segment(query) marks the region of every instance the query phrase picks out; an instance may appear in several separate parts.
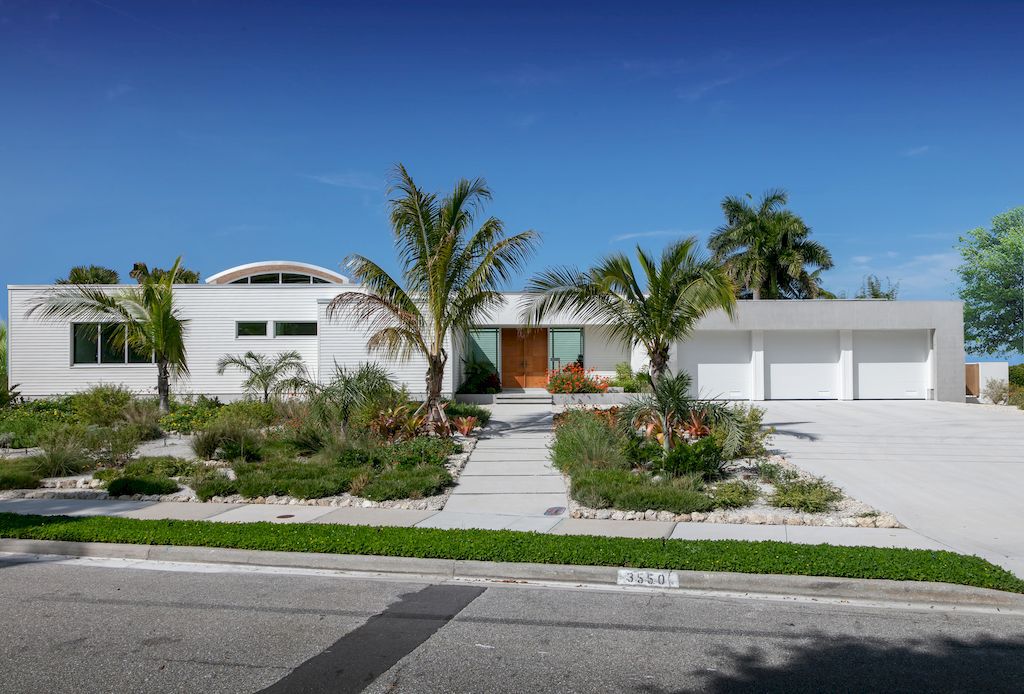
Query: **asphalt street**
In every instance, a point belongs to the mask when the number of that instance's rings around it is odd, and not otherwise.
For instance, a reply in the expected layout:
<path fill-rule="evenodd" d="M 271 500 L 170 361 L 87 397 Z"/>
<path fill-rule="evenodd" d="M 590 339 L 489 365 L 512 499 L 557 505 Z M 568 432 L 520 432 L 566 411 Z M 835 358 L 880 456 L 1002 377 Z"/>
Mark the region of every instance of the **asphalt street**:
<path fill-rule="evenodd" d="M 61 561 L 0 554 L 0 691 L 9 692 L 496 692 L 617 692 L 1024 691 L 1024 618 L 1009 615 L 662 593 L 465 583 L 443 584 L 298 571 L 237 569 L 104 560 Z"/>

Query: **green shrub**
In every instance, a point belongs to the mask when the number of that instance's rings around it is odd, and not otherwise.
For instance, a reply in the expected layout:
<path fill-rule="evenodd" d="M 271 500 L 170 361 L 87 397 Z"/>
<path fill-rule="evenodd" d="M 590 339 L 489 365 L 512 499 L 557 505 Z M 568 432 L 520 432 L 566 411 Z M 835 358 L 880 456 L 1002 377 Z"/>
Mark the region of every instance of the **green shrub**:
<path fill-rule="evenodd" d="M 1020 388 L 1024 388 L 1024 363 L 1020 364 L 1009 366 L 1009 381 L 1011 385 Z"/>
<path fill-rule="evenodd" d="M 711 436 L 706 436 L 692 443 L 677 443 L 656 465 L 664 473 L 672 476 L 687 475 L 698 475 L 706 481 L 722 478 L 724 472 L 723 467 L 725 463 L 721 445 Z"/>
<path fill-rule="evenodd" d="M 573 498 L 583 505 L 594 508 L 612 508 L 637 511 L 664 510 L 679 514 L 710 510 L 713 506 L 711 499 L 702 491 L 700 479 L 692 476 L 685 476 L 670 480 L 654 481 L 644 473 L 638 474 L 619 469 L 592 469 L 575 472 L 571 478 L 571 493 Z"/>
<path fill-rule="evenodd" d="M 763 420 L 766 411 L 762 408 L 747 404 L 734 404 L 732 408 L 736 425 L 739 431 L 739 445 L 733 457 L 744 458 L 761 458 L 768 454 L 768 447 L 775 432 L 774 427 L 764 427 Z M 712 426 L 712 432 L 719 444 L 724 446 L 727 431 L 721 427 Z"/>
<path fill-rule="evenodd" d="M 758 487 L 754 484 L 738 480 L 717 484 L 710 493 L 715 508 L 728 509 L 744 507 L 754 503 L 759 496 Z"/>
<path fill-rule="evenodd" d="M 609 381 L 609 385 L 623 388 L 623 391 L 627 393 L 636 393 L 643 392 L 648 384 L 646 378 L 646 374 L 634 372 L 631 367 L 629 362 L 622 362 L 615 365 L 615 376 Z"/>
<path fill-rule="evenodd" d="M 449 418 L 473 416 L 477 418 L 479 426 L 484 427 L 490 422 L 491 412 L 489 409 L 473 403 L 463 403 L 452 401 L 447 404 L 445 412 Z"/>
<path fill-rule="evenodd" d="M 17 461 L 0 461 L 0 489 L 33 489 L 39 486 L 42 477 L 36 471 L 37 465 L 34 457 L 22 459 Z"/>
<path fill-rule="evenodd" d="M 44 477 L 59 477 L 77 474 L 89 467 L 91 463 L 87 453 L 87 432 L 84 426 L 74 424 L 54 424 L 40 431 L 36 436 L 38 445 L 43 451 L 35 458 L 37 462 L 37 472 Z"/>
<path fill-rule="evenodd" d="M 65 423 L 71 423 L 74 419 L 68 397 L 52 400 L 38 400 L 28 401 L 0 411 L 0 432 L 9 434 L 11 448 L 25 448 L 37 446 L 37 433 L 50 426 Z"/>
<path fill-rule="evenodd" d="M 842 491 L 821 478 L 813 479 L 797 479 L 778 483 L 775 492 L 769 500 L 774 507 L 786 507 L 806 513 L 816 513 L 829 511 L 835 502 L 840 501 L 843 497 Z"/>
<path fill-rule="evenodd" d="M 307 461 L 274 461 L 262 463 L 253 463 L 235 466 L 237 477 L 237 493 L 249 498 L 288 495 L 300 498 L 318 498 L 343 494 L 349 490 L 352 479 L 361 473 L 372 472 L 372 468 L 364 467 L 348 467 L 336 464 Z"/>
<path fill-rule="evenodd" d="M 217 469 L 202 467 L 197 469 L 194 475 L 185 482 L 195 491 L 198 498 L 202 501 L 207 501 L 216 496 L 230 496 L 238 493 L 236 481 L 229 479 Z"/>
<path fill-rule="evenodd" d="M 461 450 L 459 444 L 451 439 L 438 437 L 421 436 L 380 447 L 375 451 L 376 457 L 386 467 L 414 467 L 422 465 L 431 465 L 439 467 L 443 467 L 449 456 Z"/>
<path fill-rule="evenodd" d="M 193 475 L 197 468 L 197 463 L 172 456 L 144 456 L 128 462 L 123 469 L 125 476 L 148 476 L 181 477 Z"/>
<path fill-rule="evenodd" d="M 394 499 L 419 499 L 438 494 L 452 483 L 452 478 L 445 469 L 434 466 L 422 466 L 411 468 L 398 468 L 385 471 L 374 477 L 365 487 L 360 496 L 375 501 L 382 501 Z"/>
<path fill-rule="evenodd" d="M 124 421 L 127 426 L 134 428 L 142 441 L 156 440 L 163 436 L 163 431 L 160 424 L 161 418 L 158 401 L 150 398 L 146 399 L 136 398 L 127 405 L 124 412 Z"/>
<path fill-rule="evenodd" d="M 118 427 L 101 427 L 95 426 L 87 428 L 84 433 L 84 445 L 88 455 L 94 462 L 105 465 L 122 465 L 132 458 L 137 451 L 141 438 L 139 431 L 133 426 L 122 425 Z"/>
<path fill-rule="evenodd" d="M 192 433 L 201 429 L 209 423 L 216 415 L 221 406 L 219 402 L 214 399 L 200 397 L 199 399 L 192 403 L 173 404 L 171 412 L 161 417 L 159 421 L 161 427 L 166 430 L 186 434 Z"/>
<path fill-rule="evenodd" d="M 251 400 L 240 400 L 221 406 L 217 411 L 216 420 L 248 421 L 254 427 L 263 427 L 273 425 L 277 420 L 277 414 L 273 403 Z"/>
<path fill-rule="evenodd" d="M 555 437 L 552 447 L 552 459 L 556 467 L 568 474 L 574 474 L 575 469 L 610 468 L 625 469 L 629 467 L 629 462 L 623 452 L 626 442 L 624 434 L 610 426 L 593 411 L 579 409 L 567 411 L 555 429 Z"/>
<path fill-rule="evenodd" d="M 134 398 L 132 392 L 120 385 L 99 384 L 71 396 L 71 405 L 76 421 L 82 424 L 104 427 L 111 427 L 125 420 L 125 412 Z"/>
<path fill-rule="evenodd" d="M 234 548 L 253 550 L 307 552 L 429 558 L 456 560 L 634 567 L 705 572 L 714 571 L 921 581 L 937 581 L 1024 593 L 1024 582 L 1006 570 L 977 557 L 933 550 L 817 545 L 764 541 L 753 542 L 729 540 L 706 541 L 564 536 L 505 531 L 353 526 L 330 524 L 221 523 L 204 521 L 146 520 L 112 517 L 69 518 L 0 513 L 0 536 L 23 539 Z"/>
<path fill-rule="evenodd" d="M 110 496 L 136 495 L 158 495 L 171 494 L 179 490 L 179 484 L 168 477 L 156 476 L 143 476 L 141 477 L 118 477 L 107 483 L 107 490 Z"/>
<path fill-rule="evenodd" d="M 264 438 L 253 425 L 253 421 L 245 416 L 230 415 L 232 416 L 219 416 L 212 420 L 201 430 L 193 434 L 191 444 L 194 453 L 201 459 L 210 460 L 219 457 L 226 460 L 243 460 L 248 461 L 259 460 L 262 455 Z"/>
<path fill-rule="evenodd" d="M 775 463 L 763 462 L 758 465 L 758 473 L 761 481 L 776 485 L 796 480 L 799 476 L 797 472 L 791 469 L 787 468 Z"/>
<path fill-rule="evenodd" d="M 491 363 L 485 363 L 469 361 L 465 363 L 463 384 L 456 390 L 460 394 L 493 394 L 501 391 L 501 383 L 497 372 Z"/>
<path fill-rule="evenodd" d="M 662 446 L 655 441 L 646 437 L 638 435 L 632 432 L 627 432 L 624 437 L 622 451 L 627 460 L 635 466 L 647 467 L 662 459 L 664 454 Z"/>

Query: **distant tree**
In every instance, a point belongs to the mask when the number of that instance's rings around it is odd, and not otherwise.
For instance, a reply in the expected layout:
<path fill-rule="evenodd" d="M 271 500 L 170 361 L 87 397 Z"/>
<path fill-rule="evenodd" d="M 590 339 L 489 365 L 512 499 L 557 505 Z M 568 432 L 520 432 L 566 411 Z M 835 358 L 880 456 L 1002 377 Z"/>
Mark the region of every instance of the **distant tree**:
<path fill-rule="evenodd" d="M 975 354 L 1006 355 L 1024 350 L 1024 207 L 1018 207 L 993 218 L 991 230 L 980 227 L 970 231 L 959 239 L 959 250 L 963 262 L 956 269 L 961 282 L 959 296 L 964 302 L 965 335 L 967 351 Z"/>
<path fill-rule="evenodd" d="M 85 265 L 72 267 L 69 272 L 67 278 L 58 278 L 54 283 L 59 284 L 118 284 L 120 280 L 119 274 L 116 270 L 96 265 Z"/>
<path fill-rule="evenodd" d="M 249 351 L 243 355 L 226 355 L 218 361 L 218 374 L 222 374 L 231 366 L 243 372 L 246 378 L 242 385 L 244 391 L 262 396 L 262 402 L 269 402 L 270 394 L 275 394 L 305 380 L 306 370 L 302 357 L 296 350 L 280 353 L 273 357 Z"/>
<path fill-rule="evenodd" d="M 7 330 L 6 322 L 0 320 L 0 408 L 8 406 L 17 399 L 16 387 L 9 383 L 8 376 Z"/>
<path fill-rule="evenodd" d="M 128 275 L 141 284 L 148 279 L 159 282 L 169 271 L 158 267 L 148 268 L 146 264 L 141 262 L 136 262 Z M 201 276 L 198 272 L 184 268 L 180 268 L 176 277 L 175 283 L 180 284 L 198 284 Z"/>
<path fill-rule="evenodd" d="M 892 283 L 889 278 L 885 278 L 885 287 L 882 286 L 882 280 L 877 276 L 873 274 L 869 274 L 864 277 L 861 287 L 854 296 L 855 299 L 869 299 L 896 300 L 898 297 L 899 287 L 899 283 Z"/>
<path fill-rule="evenodd" d="M 720 203 L 727 222 L 713 233 L 708 244 L 717 261 L 725 265 L 742 296 L 747 295 L 754 299 L 789 299 L 816 298 L 821 292 L 820 271 L 830 269 L 833 264 L 830 252 L 821 244 L 809 238 L 811 230 L 799 216 L 784 208 L 789 198 L 785 190 L 768 190 L 754 207 L 752 195 L 742 197 L 728 196 Z"/>

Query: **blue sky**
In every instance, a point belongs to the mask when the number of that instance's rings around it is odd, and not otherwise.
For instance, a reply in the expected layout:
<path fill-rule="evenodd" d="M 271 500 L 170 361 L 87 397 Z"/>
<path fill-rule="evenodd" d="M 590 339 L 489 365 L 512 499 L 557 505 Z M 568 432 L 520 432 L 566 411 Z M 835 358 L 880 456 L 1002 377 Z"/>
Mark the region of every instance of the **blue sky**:
<path fill-rule="evenodd" d="M 543 250 L 532 269 L 554 262 L 585 263 L 638 242 L 655 248 L 680 235 L 706 235 L 721 223 L 720 198 L 779 186 L 834 255 L 837 267 L 825 275 L 828 288 L 854 292 L 867 271 L 899 280 L 903 298 L 954 298 L 957 235 L 1024 201 L 1024 41 L 1024 3 L 664 3 L 371 3 L 173 2 L 0 0 L 0 284 L 50 282 L 76 263 L 100 263 L 126 273 L 136 259 L 165 266 L 179 253 L 205 277 L 231 265 L 263 259 L 291 258 L 336 268 L 347 254 L 358 251 L 393 266 L 383 183 L 392 164 L 403 161 L 423 185 L 440 190 L 460 176 L 484 176 L 496 194 L 488 211 L 504 219 L 511 231 L 533 227 L 543 235 Z"/>

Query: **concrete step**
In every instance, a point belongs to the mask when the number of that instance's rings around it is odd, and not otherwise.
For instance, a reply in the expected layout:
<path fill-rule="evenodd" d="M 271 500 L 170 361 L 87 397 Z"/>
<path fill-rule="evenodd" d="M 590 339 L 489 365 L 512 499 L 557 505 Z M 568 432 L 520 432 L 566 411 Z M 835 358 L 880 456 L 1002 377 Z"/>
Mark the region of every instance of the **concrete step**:
<path fill-rule="evenodd" d="M 531 393 L 500 393 L 495 395 L 494 405 L 551 405 L 553 401 L 551 394 Z"/>

